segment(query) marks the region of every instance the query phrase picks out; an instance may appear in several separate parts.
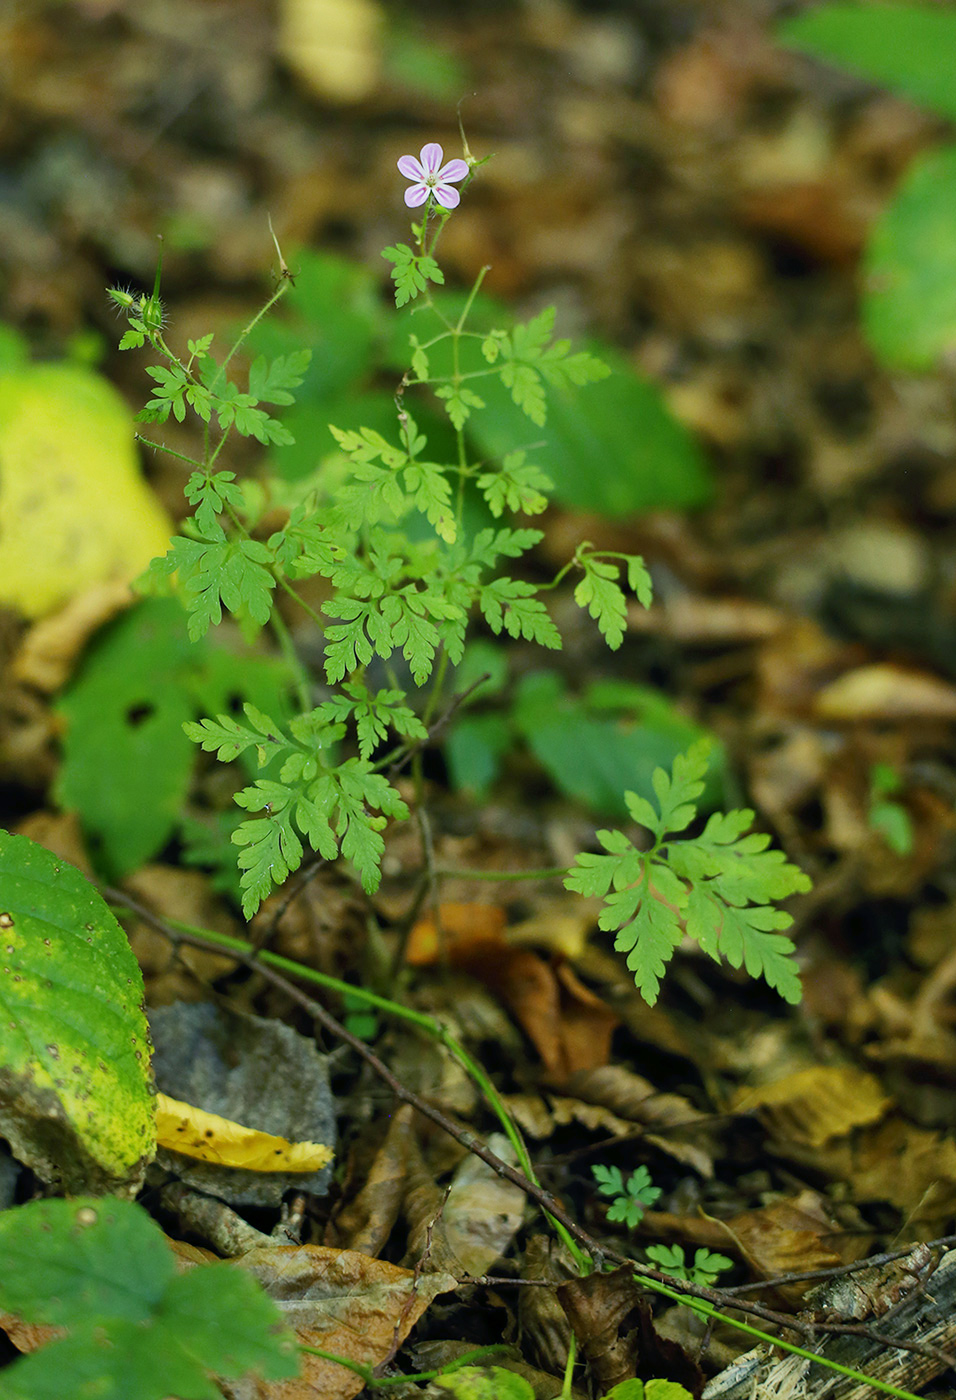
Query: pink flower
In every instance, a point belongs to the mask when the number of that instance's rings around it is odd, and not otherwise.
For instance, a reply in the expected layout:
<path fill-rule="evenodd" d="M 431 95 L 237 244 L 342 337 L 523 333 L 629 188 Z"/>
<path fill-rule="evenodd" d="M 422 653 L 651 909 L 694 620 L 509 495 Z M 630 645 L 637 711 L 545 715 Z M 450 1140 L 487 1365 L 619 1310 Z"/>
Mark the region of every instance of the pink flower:
<path fill-rule="evenodd" d="M 414 182 L 405 192 L 404 197 L 406 205 L 413 208 L 423 205 L 431 193 L 444 209 L 453 209 L 459 204 L 460 194 L 451 184 L 465 178 L 469 171 L 467 163 L 461 159 L 453 159 L 443 166 L 443 149 L 438 143 L 429 143 L 422 148 L 419 159 L 411 155 L 402 156 L 397 163 L 399 171 L 408 179 Z"/>

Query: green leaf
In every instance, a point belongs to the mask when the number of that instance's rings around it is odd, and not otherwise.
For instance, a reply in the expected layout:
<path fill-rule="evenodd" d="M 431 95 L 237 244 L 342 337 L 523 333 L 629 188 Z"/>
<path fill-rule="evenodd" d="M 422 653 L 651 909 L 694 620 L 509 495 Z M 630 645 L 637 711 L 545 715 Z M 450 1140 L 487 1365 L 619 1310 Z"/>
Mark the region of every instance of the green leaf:
<path fill-rule="evenodd" d="M 653 1378 L 646 1382 L 643 1400 L 694 1400 L 690 1392 L 680 1384 L 665 1379 Z M 605 1400 L 628 1400 L 627 1396 L 617 1397 L 612 1390 Z"/>
<path fill-rule="evenodd" d="M 481 1367 L 469 1366 L 437 1378 L 434 1384 L 458 1400 L 534 1400 L 535 1393 L 530 1384 L 525 1378 L 500 1366 Z"/>
<path fill-rule="evenodd" d="M 516 639 L 520 637 L 551 649 L 559 650 L 562 644 L 560 634 L 542 602 L 534 596 L 538 591 L 533 585 L 524 581 L 507 578 L 499 578 L 481 587 L 479 594 L 479 605 L 492 631 L 497 635 L 503 630 Z"/>
<path fill-rule="evenodd" d="M 429 281 L 436 284 L 444 284 L 444 275 L 436 261 L 429 256 L 416 256 L 407 245 L 399 244 L 383 250 L 382 257 L 394 264 L 391 275 L 395 283 L 395 299 L 397 307 L 401 307 L 424 291 Z"/>
<path fill-rule="evenodd" d="M 168 366 L 146 366 L 146 373 L 156 381 L 158 387 L 153 392 L 153 396 L 137 416 L 139 421 L 166 422 L 171 409 L 178 423 L 184 421 L 186 408 L 185 395 L 190 382 L 184 370 L 178 365 Z"/>
<path fill-rule="evenodd" d="M 0 1309 L 33 1323 L 70 1328 L 92 1325 L 97 1315 L 139 1322 L 148 1317 L 176 1272 L 173 1254 L 163 1245 L 157 1250 L 157 1228 L 143 1210 L 121 1200 L 107 1198 L 103 1200 L 43 1200 L 0 1212 Z"/>
<path fill-rule="evenodd" d="M 414 739 L 427 739 L 427 730 L 421 721 L 408 706 L 404 705 L 402 692 L 395 690 L 380 690 L 373 696 L 362 683 L 345 683 L 341 696 L 334 696 L 321 707 L 323 713 L 332 722 L 354 719 L 357 729 L 360 755 L 364 759 L 369 758 L 373 751 L 386 737 L 389 726 L 404 737 Z"/>
<path fill-rule="evenodd" d="M 625 819 L 631 806 L 621 789 L 634 790 L 635 800 L 646 805 L 629 813 L 653 832 L 658 826 L 657 812 L 646 804 L 653 792 L 651 778 L 656 767 L 669 767 L 680 752 L 709 733 L 688 719 L 655 689 L 616 682 L 600 682 L 586 688 L 580 696 L 569 692 L 557 672 L 542 670 L 523 676 L 516 687 L 513 706 L 514 725 L 559 791 L 588 807 L 594 814 Z M 717 751 L 713 771 L 704 795 L 708 809 L 721 799 L 726 772 L 722 751 Z"/>
<path fill-rule="evenodd" d="M 544 444 L 535 455 L 553 483 L 553 500 L 562 505 L 616 518 L 661 509 L 684 510 L 704 505 L 712 493 L 709 467 L 695 438 L 669 411 L 659 389 L 636 374 L 632 365 L 614 351 L 601 346 L 601 357 L 613 370 L 609 378 L 581 389 L 572 386 L 554 388 L 548 399 Z M 515 405 L 508 390 L 493 379 L 480 382 L 487 409 L 470 420 L 468 430 L 483 458 L 500 460 L 513 450 L 515 443 L 528 440 L 528 428 L 523 411 Z"/>
<path fill-rule="evenodd" d="M 424 515 L 440 537 L 448 543 L 453 543 L 458 535 L 452 499 L 451 485 L 442 468 L 433 463 L 413 461 L 404 469 L 403 476 L 405 486 L 417 509 Z"/>
<path fill-rule="evenodd" d="M 366 893 L 374 893 L 380 881 L 380 864 L 385 845 L 380 833 L 385 824 L 385 816 L 404 818 L 408 817 L 408 808 L 383 775 L 371 772 L 364 761 L 352 758 L 338 768 L 332 776 L 338 791 L 339 808 L 336 827 L 342 838 L 341 844 L 342 854 L 349 859 L 359 873 Z M 385 815 L 381 817 L 372 816 L 368 809 L 376 809 Z"/>
<path fill-rule="evenodd" d="M 0 1215 L 0 1308 L 33 1323 L 52 1323 L 72 1329 L 67 1337 L 51 1342 L 5 1369 L 3 1390 L 10 1400 L 61 1400 L 67 1376 L 71 1400 L 162 1400 L 171 1393 L 189 1400 L 214 1400 L 220 1393 L 210 1376 L 237 1378 L 251 1370 L 270 1380 L 296 1375 L 298 1367 L 293 1338 L 282 1325 L 279 1312 L 248 1273 L 227 1264 L 202 1265 L 181 1276 L 161 1231 L 138 1206 L 123 1201 L 84 1199 L 35 1201 Z"/>
<path fill-rule="evenodd" d="M 280 405 L 292 404 L 294 397 L 290 390 L 300 386 L 311 359 L 312 350 L 304 349 L 276 359 L 269 364 L 264 355 L 258 356 L 250 368 L 249 381 L 249 393 L 255 400 Z"/>
<path fill-rule="evenodd" d="M 868 814 L 868 823 L 871 828 L 881 834 L 889 848 L 898 856 L 905 857 L 913 853 L 915 839 L 912 822 L 907 809 L 897 802 L 887 801 L 873 801 L 870 806 Z"/>
<path fill-rule="evenodd" d="M 625 1222 L 630 1229 L 636 1228 L 644 1214 L 646 1207 L 654 1204 L 661 1195 L 661 1189 L 653 1185 L 646 1166 L 641 1165 L 624 1181 L 620 1169 L 616 1167 L 608 1168 L 597 1165 L 591 1168 L 600 1194 L 614 1198 L 608 1213 L 608 1220 L 612 1222 Z"/>
<path fill-rule="evenodd" d="M 444 401 L 450 419 L 456 429 L 461 429 L 469 418 L 473 408 L 480 409 L 485 408 L 485 401 L 464 385 L 453 386 L 449 385 L 435 390 L 436 397 Z"/>
<path fill-rule="evenodd" d="M 246 697 L 285 713 L 289 678 L 287 666 L 243 649 L 233 653 L 208 642 L 190 643 L 186 633 L 186 614 L 176 599 L 146 599 L 98 634 L 57 708 L 63 720 L 63 758 L 55 788 L 59 805 L 77 812 L 100 867 L 112 878 L 119 878 L 154 857 L 172 837 L 188 793 L 195 756 L 182 728 L 195 714 L 225 708 L 237 697 Z"/>
<path fill-rule="evenodd" d="M 234 801 L 246 810 L 259 811 L 268 808 L 269 816 L 243 822 L 232 834 L 232 842 L 241 848 L 238 861 L 242 874 L 240 882 L 243 892 L 243 914 L 250 919 L 264 898 L 300 865 L 303 853 L 302 843 L 292 825 L 292 815 L 295 793 L 284 785 L 260 778 L 255 784 L 235 794 Z"/>
<path fill-rule="evenodd" d="M 507 510 L 532 515 L 539 514 L 547 508 L 547 493 L 554 487 L 551 480 L 536 464 L 525 462 L 526 454 L 523 450 L 506 454 L 500 470 L 481 474 L 478 478 L 477 483 L 493 516 L 499 517 Z"/>
<path fill-rule="evenodd" d="M 195 508 L 195 518 L 201 534 L 207 539 L 217 538 L 218 523 L 217 518 L 229 504 L 240 509 L 244 504 L 242 488 L 235 484 L 235 474 L 231 472 L 218 472 L 207 475 L 203 472 L 195 472 L 189 479 L 184 490 L 187 499 Z"/>
<path fill-rule="evenodd" d="M 445 741 L 444 752 L 452 784 L 456 792 L 466 792 L 476 801 L 484 800 L 498 775 L 502 757 L 513 746 L 514 738 L 512 729 L 506 718 L 499 714 L 467 715 L 457 721 Z"/>
<path fill-rule="evenodd" d="M 874 351 L 889 367 L 917 371 L 932 369 L 956 350 L 956 147 L 948 146 L 921 156 L 910 167 L 893 199 L 872 229 L 864 258 L 863 328 Z M 949 89 L 956 94 L 952 76 Z M 946 17 L 956 22 L 956 15 Z"/>
<path fill-rule="evenodd" d="M 683 938 L 683 932 L 678 915 L 667 904 L 651 896 L 645 896 L 635 917 L 618 930 L 614 944 L 615 950 L 626 954 L 627 965 L 634 975 L 635 986 L 648 1004 L 653 1006 L 658 998 L 661 982 L 669 962 Z"/>
<path fill-rule="evenodd" d="M 647 1257 L 659 1266 L 660 1271 L 671 1275 L 676 1278 L 693 1282 L 703 1286 L 712 1286 L 720 1273 L 733 1267 L 733 1260 L 703 1248 L 696 1251 L 693 1264 L 686 1263 L 684 1247 L 677 1245 L 671 1246 L 653 1245 L 646 1249 Z"/>
<path fill-rule="evenodd" d="M 0 831 L 0 1134 L 8 1139 L 14 1154 L 44 1180 L 72 1193 L 87 1190 L 136 1193 L 156 1146 L 149 1060 L 149 1034 L 142 1008 L 143 979 L 124 934 L 101 897 L 75 867 L 25 837 Z"/>
<path fill-rule="evenodd" d="M 600 559 L 593 555 L 582 555 L 579 561 L 586 574 L 576 587 L 574 598 L 579 607 L 588 609 L 590 615 L 597 620 L 599 629 L 611 650 L 619 649 L 625 633 L 627 617 L 626 599 L 618 581 L 618 565 L 609 561 Z"/>
<path fill-rule="evenodd" d="M 221 623 L 223 607 L 241 618 L 246 617 L 263 626 L 270 618 L 275 578 L 265 566 L 272 558 L 268 548 L 259 541 L 241 538 L 232 540 L 205 538 L 197 540 L 176 535 L 171 542 L 171 548 L 163 560 L 153 561 L 152 570 L 168 574 L 178 573 L 183 599 L 189 613 L 188 631 L 191 641 L 204 636 L 210 626 Z"/>
<path fill-rule="evenodd" d="M 684 830 L 697 815 L 697 801 L 703 792 L 709 747 L 705 740 L 675 758 L 670 775 L 660 768 L 651 776 L 661 816 L 638 794 L 626 793 L 632 815 L 655 835 L 655 845 L 646 853 L 636 850 L 622 833 L 601 831 L 597 837 L 608 854 L 583 853 L 565 880 L 566 888 L 605 899 L 598 921 L 602 930 L 617 930 L 614 948 L 625 953 L 639 991 L 653 1005 L 666 967 L 686 932 L 715 960 L 722 958 L 754 977 L 761 977 L 789 1003 L 800 1000 L 800 987 L 792 942 L 777 933 L 791 924 L 791 916 L 767 903 L 810 888 L 810 880 L 779 851 L 768 850 L 769 838 L 761 833 L 744 834 L 754 818 L 747 809 L 712 815 L 700 836 L 674 840 L 672 834 Z"/>
<path fill-rule="evenodd" d="M 693 1400 L 691 1393 L 678 1383 L 656 1378 L 645 1382 L 635 1379 L 627 1380 L 619 1383 L 606 1393 L 602 1400 Z"/>
<path fill-rule="evenodd" d="M 195 711 L 186 683 L 187 673 L 203 659 L 193 654 L 186 633 L 186 616 L 175 599 L 148 599 L 115 621 L 96 639 L 57 707 L 64 722 L 63 759 L 54 790 L 60 807 L 79 812 L 85 832 L 110 878 L 119 878 L 153 857 L 172 836 L 187 794 L 194 758 L 182 727 Z"/>
<path fill-rule="evenodd" d="M 597 1164 L 592 1167 L 592 1173 L 595 1179 L 599 1193 L 606 1196 L 613 1197 L 624 1194 L 624 1180 L 621 1170 L 617 1166 L 607 1167 Z"/>
<path fill-rule="evenodd" d="M 777 29 L 777 37 L 783 44 L 847 68 L 867 80 L 890 88 L 951 120 L 956 120 L 956 70 L 952 59 L 956 51 L 956 14 L 940 6 L 924 4 L 870 2 L 822 4 L 784 21 Z"/>
<path fill-rule="evenodd" d="M 611 370 L 610 377 L 579 389 L 574 384 L 556 383 L 547 397 L 547 427 L 537 460 L 554 483 L 554 498 L 563 505 L 616 517 L 658 509 L 687 509 L 704 505 L 712 493 L 710 469 L 695 438 L 668 409 L 660 389 L 637 374 L 632 364 L 609 346 L 596 345 L 599 357 Z M 465 339 L 460 346 L 460 373 L 474 374 L 494 365 L 496 373 L 472 381 L 485 401 L 486 410 L 472 415 L 466 427 L 478 457 L 499 462 L 529 437 L 528 419 L 498 375 L 506 333 L 495 331 L 483 343 Z M 482 297 L 475 299 L 469 324 L 481 334 L 508 317 L 508 309 Z M 432 380 L 454 373 L 447 341 L 428 347 Z M 414 329 L 423 342 L 445 329 L 431 308 L 418 308 Z M 465 298 L 439 292 L 435 297 L 437 310 L 450 321 L 458 320 Z M 537 384 L 543 401 L 543 373 L 539 360 L 528 364 L 532 385 Z M 394 362 L 402 368 L 407 361 L 407 336 L 403 334 L 402 354 Z M 552 380 L 562 373 L 549 366 Z"/>

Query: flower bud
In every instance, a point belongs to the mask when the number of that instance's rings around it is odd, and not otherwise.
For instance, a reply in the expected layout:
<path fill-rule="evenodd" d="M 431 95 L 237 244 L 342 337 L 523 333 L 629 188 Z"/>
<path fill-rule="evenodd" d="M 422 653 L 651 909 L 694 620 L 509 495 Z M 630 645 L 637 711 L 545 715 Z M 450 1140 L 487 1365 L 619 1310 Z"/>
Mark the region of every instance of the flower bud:
<path fill-rule="evenodd" d="M 108 288 L 107 296 L 118 310 L 129 311 L 133 309 L 135 304 L 135 298 L 128 290 L 118 287 Z"/>

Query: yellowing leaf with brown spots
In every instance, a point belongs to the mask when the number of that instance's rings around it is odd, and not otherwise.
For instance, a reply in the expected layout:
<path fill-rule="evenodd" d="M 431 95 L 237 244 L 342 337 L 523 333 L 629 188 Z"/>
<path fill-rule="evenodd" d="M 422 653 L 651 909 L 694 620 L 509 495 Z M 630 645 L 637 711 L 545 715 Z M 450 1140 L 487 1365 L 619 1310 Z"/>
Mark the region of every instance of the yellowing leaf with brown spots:
<path fill-rule="evenodd" d="M 102 897 L 74 865 L 25 837 L 0 830 L 0 1131 L 17 1159 L 30 1166 L 43 1181 L 71 1194 L 94 1193 L 136 1194 L 156 1150 L 149 1033 L 142 1005 L 143 979 L 127 939 Z"/>
<path fill-rule="evenodd" d="M 152 557 L 165 553 L 173 526 L 140 474 L 135 451 L 133 418 L 122 398 L 107 381 L 84 367 L 66 364 L 41 364 L 16 369 L 0 376 L 0 602 L 30 617 L 46 616 L 95 583 L 117 580 L 126 583 L 144 570 Z"/>
<path fill-rule="evenodd" d="M 194 1158 L 224 1166 L 262 1172 L 276 1171 L 309 1173 L 319 1170 L 333 1159 L 332 1149 L 324 1145 L 308 1142 L 293 1143 L 284 1138 L 241 1125 L 158 1092 L 156 1099 L 156 1124 L 158 1145 Z"/>

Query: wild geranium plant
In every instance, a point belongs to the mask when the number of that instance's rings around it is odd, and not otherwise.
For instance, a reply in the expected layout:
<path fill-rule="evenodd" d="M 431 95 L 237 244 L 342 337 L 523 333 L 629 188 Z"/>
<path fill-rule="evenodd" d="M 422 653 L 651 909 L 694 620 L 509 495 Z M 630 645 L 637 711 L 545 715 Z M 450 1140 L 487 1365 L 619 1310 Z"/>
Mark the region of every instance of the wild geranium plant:
<path fill-rule="evenodd" d="M 431 292 L 445 280 L 435 254 L 445 225 L 480 163 L 469 154 L 446 162 L 437 142 L 399 160 L 408 207 L 422 210 L 409 242 L 387 247 L 396 305 L 428 306 L 428 336 L 409 335 L 409 365 L 396 387 L 392 432 L 330 426 L 329 449 L 339 449 L 298 492 L 281 527 L 267 534 L 260 527 L 269 488 L 238 480 L 225 463 L 233 434 L 280 446 L 291 438 L 271 409 L 289 404 L 308 367 L 308 351 L 253 360 L 243 388 L 231 376 L 236 356 L 252 329 L 281 298 L 290 280 L 285 263 L 275 292 L 223 357 L 214 355 L 212 334 L 190 341 L 183 357 L 167 344 L 158 281 L 150 298 L 110 293 L 129 320 L 120 348 L 149 344 L 160 360 L 148 370 L 156 386 L 139 419 L 155 424 L 196 414 L 204 426 L 204 451 L 184 488 L 194 513 L 150 572 L 180 591 L 194 640 L 229 612 L 246 630 L 270 623 L 298 678 L 299 712 L 285 724 L 247 703 L 241 719 L 226 713 L 184 726 L 192 739 L 225 762 L 252 755 L 263 772 L 234 796 L 245 817 L 234 832 L 246 916 L 302 863 L 307 851 L 350 862 L 368 893 L 379 885 L 385 824 L 410 815 L 394 777 L 410 765 L 416 803 L 424 800 L 421 753 L 432 726 L 454 703 L 448 671 L 462 660 L 469 629 L 477 627 L 555 650 L 562 638 L 545 600 L 566 578 L 612 651 L 624 640 L 628 593 L 649 606 L 652 583 L 641 557 L 580 544 L 551 581 L 539 582 L 527 561 L 543 533 L 524 522 L 546 510 L 552 485 L 546 470 L 520 442 L 498 460 L 472 460 L 464 426 L 485 408 L 481 385 L 497 377 L 536 430 L 546 426 L 549 395 L 599 380 L 609 373 L 602 361 L 554 336 L 554 307 L 526 322 L 480 334 L 468 329 L 469 315 L 487 269 L 481 271 L 459 313 L 450 319 Z M 694 841 L 671 839 L 694 820 L 706 756 L 697 751 L 655 778 L 661 817 L 642 799 L 628 797 L 633 818 L 654 836 L 648 851 L 620 832 L 600 833 L 606 856 L 582 855 L 566 884 L 608 900 L 602 926 L 615 928 L 641 991 L 653 1001 L 664 965 L 687 931 L 710 954 L 765 977 L 791 1001 L 798 994 L 791 942 L 776 935 L 790 917 L 768 904 L 807 886 L 806 878 L 761 836 L 743 836 L 753 813 L 719 815 Z M 275 597 L 281 591 L 310 617 L 325 647 L 321 687 L 297 658 Z M 450 460 L 436 460 L 415 415 L 418 401 L 445 412 L 456 445 Z M 297 591 L 301 582 L 321 578 L 329 595 L 317 610 Z M 481 359 L 463 357 L 465 343 L 480 346 Z"/>

